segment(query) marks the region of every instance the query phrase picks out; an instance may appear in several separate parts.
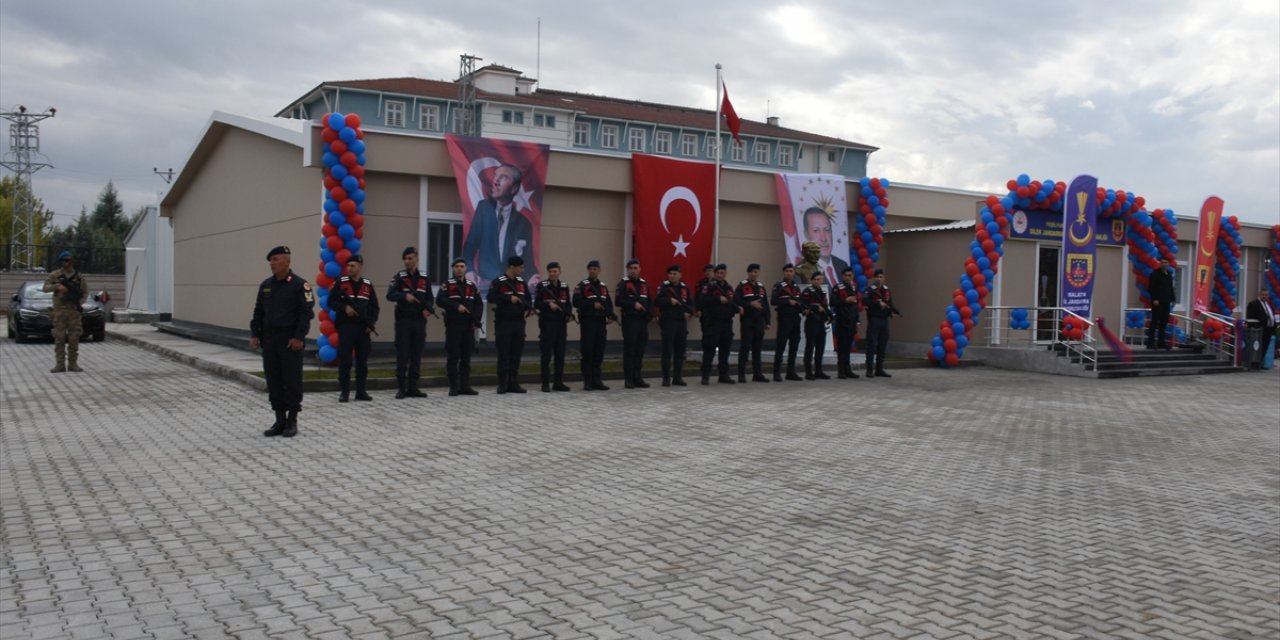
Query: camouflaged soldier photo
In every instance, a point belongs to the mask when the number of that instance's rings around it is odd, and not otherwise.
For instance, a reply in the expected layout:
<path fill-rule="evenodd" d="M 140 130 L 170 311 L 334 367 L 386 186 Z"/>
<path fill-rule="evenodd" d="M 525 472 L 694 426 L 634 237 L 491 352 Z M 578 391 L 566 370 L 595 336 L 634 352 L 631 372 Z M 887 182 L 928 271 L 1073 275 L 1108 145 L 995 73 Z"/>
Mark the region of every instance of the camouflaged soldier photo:
<path fill-rule="evenodd" d="M 83 276 L 75 269 L 73 256 L 70 251 L 63 250 L 58 257 L 61 264 L 61 269 L 54 271 L 47 277 L 42 288 L 46 292 L 54 292 L 53 303 L 50 316 L 53 327 L 52 333 L 55 345 L 55 366 L 51 369 L 51 373 L 84 371 L 78 364 L 79 341 L 82 331 L 81 305 L 87 298 L 87 284 Z"/>

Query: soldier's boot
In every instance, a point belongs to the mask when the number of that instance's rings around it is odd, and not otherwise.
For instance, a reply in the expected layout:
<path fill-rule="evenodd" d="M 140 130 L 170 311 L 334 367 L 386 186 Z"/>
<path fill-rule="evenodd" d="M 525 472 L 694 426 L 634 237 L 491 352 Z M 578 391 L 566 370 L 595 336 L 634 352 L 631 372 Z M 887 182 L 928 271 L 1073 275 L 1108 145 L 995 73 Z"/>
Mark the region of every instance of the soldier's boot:
<path fill-rule="evenodd" d="M 59 343 L 55 345 L 55 366 L 51 369 L 51 373 L 66 372 L 66 367 L 65 363 L 66 359 L 66 347 L 65 343 Z"/>
<path fill-rule="evenodd" d="M 571 389 L 563 383 L 563 374 L 557 374 L 554 379 L 552 390 L 556 392 L 567 392 Z"/>
<path fill-rule="evenodd" d="M 406 396 L 413 398 L 426 398 L 427 394 L 419 389 L 418 383 L 418 379 L 415 378 L 407 381 L 406 388 Z"/>
<path fill-rule="evenodd" d="M 263 435 L 267 437 L 273 437 L 281 435 L 283 433 L 287 419 L 285 411 L 281 411 L 277 410 L 275 414 L 276 419 L 270 428 L 263 432 Z"/>
<path fill-rule="evenodd" d="M 682 387 L 687 386 L 687 382 L 683 378 L 682 374 L 683 372 L 681 367 L 677 366 L 674 372 L 672 380 L 672 385 Z"/>
<path fill-rule="evenodd" d="M 337 402 L 344 403 L 349 402 L 349 389 L 341 389 L 339 398 Z"/>
<path fill-rule="evenodd" d="M 373 399 L 367 392 L 364 388 L 358 388 L 355 395 L 355 399 L 359 401 L 372 401 Z"/>
<path fill-rule="evenodd" d="M 449 383 L 449 387 L 448 396 L 453 397 L 459 395 L 459 384 L 457 375 L 449 375 L 448 378 Z"/>
<path fill-rule="evenodd" d="M 701 384 L 705 386 L 710 384 L 709 379 L 709 375 L 705 374 L 701 376 Z"/>
<path fill-rule="evenodd" d="M 850 379 L 857 379 L 860 377 L 858 373 L 854 371 L 852 364 L 848 368 L 847 374 Z"/>
<path fill-rule="evenodd" d="M 78 350 L 76 346 L 69 348 L 66 370 L 72 372 L 81 372 L 84 370 L 78 366 Z"/>
<path fill-rule="evenodd" d="M 549 393 L 551 391 L 549 377 L 545 372 L 541 377 L 541 391 L 545 393 Z"/>
<path fill-rule="evenodd" d="M 888 378 L 893 377 L 884 370 L 882 365 L 877 367 L 875 373 L 875 377 L 883 377 Z"/>
<path fill-rule="evenodd" d="M 789 381 L 800 381 L 804 379 L 796 373 L 797 372 L 794 363 L 789 363 L 787 369 L 786 377 L 785 379 Z"/>
<path fill-rule="evenodd" d="M 767 383 L 771 380 L 767 377 L 761 373 L 758 372 L 753 374 L 752 381 L 755 382 L 760 382 Z"/>
<path fill-rule="evenodd" d="M 773 364 L 773 375 L 772 380 L 775 382 L 782 382 L 783 378 L 781 374 L 781 360 L 775 360 Z"/>
<path fill-rule="evenodd" d="M 662 369 L 662 383 L 661 383 L 663 387 L 671 387 L 671 372 L 669 367 Z"/>
<path fill-rule="evenodd" d="M 816 379 L 813 372 L 812 366 L 810 362 L 806 361 L 804 365 L 805 372 L 804 379 L 807 380 L 814 380 Z"/>
<path fill-rule="evenodd" d="M 838 363 L 838 379 L 847 379 L 848 377 L 849 369 L 848 365 Z"/>
<path fill-rule="evenodd" d="M 866 362 L 865 376 L 869 379 L 875 377 L 875 371 L 874 358 L 868 354 Z"/>
<path fill-rule="evenodd" d="M 407 395 L 407 387 L 405 379 L 401 378 L 397 378 L 398 388 L 397 392 L 394 397 L 397 399 L 404 399 Z"/>
<path fill-rule="evenodd" d="M 652 386 L 644 380 L 642 374 L 642 362 L 636 362 L 633 366 L 633 383 L 636 388 L 649 388 Z"/>
<path fill-rule="evenodd" d="M 478 391 L 472 388 L 470 384 L 470 374 L 469 372 L 465 374 L 459 374 L 460 378 L 460 384 L 459 395 L 469 395 L 471 396 L 478 395 Z"/>
<path fill-rule="evenodd" d="M 634 368 L 629 359 L 624 359 L 624 364 L 623 368 L 624 370 L 623 380 L 625 389 L 631 389 L 635 388 L 634 381 Z"/>
<path fill-rule="evenodd" d="M 593 381 L 592 386 L 592 390 L 606 391 L 611 388 L 603 383 L 602 375 L 596 374 Z"/>
<path fill-rule="evenodd" d="M 498 373 L 498 382 L 496 392 L 498 394 L 505 394 L 508 390 L 508 384 L 507 380 L 508 376 L 506 372 L 500 370 Z"/>
<path fill-rule="evenodd" d="M 50 371 L 52 373 L 58 373 L 67 371 L 65 364 L 61 361 L 58 361 L 55 365 Z"/>
<path fill-rule="evenodd" d="M 280 435 L 286 438 L 291 438 L 297 435 L 297 410 L 289 410 L 287 413 L 285 426 Z"/>
<path fill-rule="evenodd" d="M 524 394 L 528 391 L 519 384 L 518 370 L 513 370 L 507 375 L 508 383 L 508 392 L 513 393 Z"/>
<path fill-rule="evenodd" d="M 815 369 L 814 376 L 816 379 L 820 379 L 824 380 L 832 378 L 822 370 L 822 366 L 821 361 L 815 363 L 814 369 Z"/>

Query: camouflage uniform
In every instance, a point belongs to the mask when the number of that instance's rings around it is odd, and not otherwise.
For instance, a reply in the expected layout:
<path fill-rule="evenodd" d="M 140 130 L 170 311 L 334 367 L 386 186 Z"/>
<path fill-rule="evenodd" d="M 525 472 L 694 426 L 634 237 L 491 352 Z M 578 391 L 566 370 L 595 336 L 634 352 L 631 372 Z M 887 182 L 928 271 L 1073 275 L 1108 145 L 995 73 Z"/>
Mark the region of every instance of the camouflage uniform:
<path fill-rule="evenodd" d="M 81 305 L 87 297 L 87 282 L 75 268 L 54 270 L 45 281 L 42 289 L 47 292 L 55 292 L 50 316 L 52 322 L 55 345 L 55 366 L 51 372 L 81 371 L 78 365 L 78 346 L 82 330 Z M 69 290 L 60 294 L 55 291 L 59 284 L 66 286 Z"/>

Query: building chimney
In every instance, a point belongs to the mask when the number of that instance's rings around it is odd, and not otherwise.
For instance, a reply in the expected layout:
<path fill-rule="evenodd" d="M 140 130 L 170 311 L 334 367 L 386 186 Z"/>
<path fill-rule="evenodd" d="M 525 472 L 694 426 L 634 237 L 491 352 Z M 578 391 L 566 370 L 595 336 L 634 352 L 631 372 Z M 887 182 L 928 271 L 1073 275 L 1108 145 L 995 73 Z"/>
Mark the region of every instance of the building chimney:
<path fill-rule="evenodd" d="M 775 127 L 779 126 L 779 116 L 768 116 L 766 121 L 768 126 L 772 126 Z"/>

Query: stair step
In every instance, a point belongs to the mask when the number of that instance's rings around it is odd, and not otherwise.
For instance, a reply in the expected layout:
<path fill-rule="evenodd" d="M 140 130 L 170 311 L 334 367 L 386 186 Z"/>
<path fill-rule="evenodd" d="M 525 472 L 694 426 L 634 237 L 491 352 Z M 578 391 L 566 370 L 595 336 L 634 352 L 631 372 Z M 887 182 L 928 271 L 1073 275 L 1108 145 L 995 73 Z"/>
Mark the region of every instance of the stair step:
<path fill-rule="evenodd" d="M 1185 367 L 1169 368 L 1139 368 L 1107 369 L 1098 371 L 1098 378 L 1148 377 L 1153 376 L 1170 376 L 1201 375 L 1239 372 L 1244 371 L 1236 366 L 1224 365 L 1189 368 Z"/>

